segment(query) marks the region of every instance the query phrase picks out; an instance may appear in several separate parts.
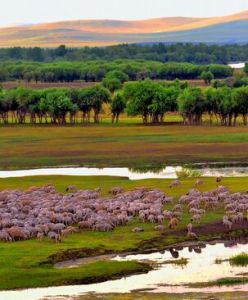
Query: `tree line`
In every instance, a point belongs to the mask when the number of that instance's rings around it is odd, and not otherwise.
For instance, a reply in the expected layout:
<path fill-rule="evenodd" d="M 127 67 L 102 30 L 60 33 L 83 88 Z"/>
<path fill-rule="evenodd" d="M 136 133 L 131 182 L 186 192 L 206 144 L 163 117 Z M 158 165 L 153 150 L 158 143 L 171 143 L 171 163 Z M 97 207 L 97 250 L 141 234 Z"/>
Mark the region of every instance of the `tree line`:
<path fill-rule="evenodd" d="M 193 125 L 199 125 L 203 123 L 203 116 L 208 114 L 210 125 L 214 122 L 227 126 L 236 126 L 238 117 L 242 117 L 243 125 L 247 126 L 248 104 L 248 86 L 236 88 L 223 87 L 203 89 L 196 87 L 189 87 L 187 83 L 176 80 L 170 83 L 147 80 L 137 82 L 128 82 L 123 85 L 122 89 L 112 93 L 106 88 L 100 84 L 93 87 L 82 89 L 58 89 L 36 90 L 24 88 L 18 88 L 10 90 L 1 90 L 0 95 L 0 122 L 5 124 L 12 123 L 16 123 L 23 124 L 30 120 L 31 123 L 46 123 L 61 124 L 81 122 L 84 123 L 89 123 L 93 117 L 93 123 L 100 123 L 100 113 L 102 112 L 104 103 L 109 103 L 112 116 L 112 122 L 118 122 L 120 114 L 125 112 L 130 116 L 141 116 L 144 124 L 155 123 L 163 123 L 167 112 L 176 112 L 180 113 L 184 120 L 184 124 Z"/>
<path fill-rule="evenodd" d="M 51 62 L 59 60 L 71 61 L 100 60 L 132 59 L 137 59 L 150 60 L 164 62 L 186 62 L 200 64 L 210 64 L 214 63 L 221 64 L 226 64 L 235 61 L 248 61 L 248 45 L 209 45 L 201 43 L 197 44 L 187 43 L 176 43 L 172 44 L 156 43 L 154 44 L 146 44 L 142 45 L 138 44 L 124 44 L 115 46 L 101 47 L 67 48 L 64 44 L 54 49 L 39 48 L 39 47 L 30 48 L 12 47 L 13 48 L 0 49 L 0 61 L 13 60 L 25 60 L 41 62 Z"/>
<path fill-rule="evenodd" d="M 179 63 L 175 62 L 163 63 L 154 61 L 138 60 L 115 60 L 110 62 L 102 60 L 95 60 L 97 61 L 73 62 L 69 62 L 63 61 L 50 63 L 28 62 L 4 62 L 0 63 L 0 81 L 4 82 L 5 81 L 22 80 L 38 82 L 70 82 L 78 80 L 83 80 L 89 82 L 98 82 L 103 80 L 108 74 L 110 72 L 116 71 L 124 73 L 125 79 L 127 81 L 131 81 L 149 79 L 160 79 L 173 80 L 177 78 L 180 79 L 196 79 L 204 72 L 211 72 L 214 78 L 226 78 L 232 75 L 233 71 L 229 66 L 215 64 L 203 65 L 199 65 L 187 63 Z"/>

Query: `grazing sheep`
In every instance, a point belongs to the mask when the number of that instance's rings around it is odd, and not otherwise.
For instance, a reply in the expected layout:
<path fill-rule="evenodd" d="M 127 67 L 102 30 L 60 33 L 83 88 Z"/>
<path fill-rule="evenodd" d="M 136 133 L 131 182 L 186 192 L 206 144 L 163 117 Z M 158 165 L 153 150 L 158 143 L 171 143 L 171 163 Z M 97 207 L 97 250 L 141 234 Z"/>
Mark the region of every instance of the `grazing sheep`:
<path fill-rule="evenodd" d="M 188 233 L 191 232 L 192 232 L 193 227 L 192 223 L 189 223 L 187 226 Z"/>
<path fill-rule="evenodd" d="M 77 192 L 78 189 L 77 188 L 75 185 L 70 185 L 66 188 L 66 192 Z"/>
<path fill-rule="evenodd" d="M 42 240 L 44 237 L 44 233 L 38 232 L 37 235 L 37 239 L 38 241 L 42 241 Z"/>
<path fill-rule="evenodd" d="M 6 230 L 9 235 L 10 236 L 12 240 L 22 240 L 26 239 L 26 235 L 23 230 L 23 229 L 16 226 L 12 227 Z"/>
<path fill-rule="evenodd" d="M 181 186 L 181 183 L 179 179 L 175 179 L 177 180 L 172 181 L 170 185 L 169 184 L 169 188 L 171 188 Z"/>
<path fill-rule="evenodd" d="M 222 176 L 218 176 L 217 178 L 216 176 L 216 183 L 218 184 L 222 182 L 223 177 Z"/>
<path fill-rule="evenodd" d="M 223 225 L 229 229 L 230 231 L 232 227 L 232 222 L 229 220 L 227 216 L 224 216 L 223 219 Z"/>
<path fill-rule="evenodd" d="M 177 225 L 178 227 L 179 222 L 177 218 L 172 218 L 169 223 L 169 228 L 172 229 L 176 229 Z"/>
<path fill-rule="evenodd" d="M 219 186 L 215 189 L 210 191 L 202 192 L 194 188 L 189 191 L 186 195 L 182 195 L 177 203 L 173 203 L 174 205 L 172 211 L 168 210 L 167 204 L 172 202 L 172 198 L 167 197 L 160 189 L 137 188 L 131 191 L 124 192 L 121 188 L 114 188 L 114 195 L 104 198 L 100 196 L 100 189 L 88 190 L 78 190 L 70 188 L 76 192 L 65 194 L 57 193 L 53 185 L 47 185 L 42 187 L 33 187 L 25 191 L 15 190 L 6 190 L 0 191 L 0 240 L 7 241 L 11 241 L 34 238 L 40 239 L 49 235 L 49 238 L 58 242 L 61 238 L 75 232 L 79 229 L 101 231 L 108 231 L 112 230 L 118 226 L 123 226 L 129 223 L 133 218 L 137 218 L 142 222 L 149 222 L 161 224 L 157 229 L 158 230 L 163 228 L 164 219 L 168 220 L 170 229 L 175 229 L 178 225 L 184 209 L 188 207 L 193 222 L 199 222 L 206 213 L 212 209 L 224 209 L 223 225 L 230 229 L 232 228 L 232 224 L 247 221 L 248 203 L 248 194 L 244 193 L 231 193 L 225 186 Z M 187 225 L 187 232 L 192 232 L 192 223 Z"/>
<path fill-rule="evenodd" d="M 136 227 L 132 229 L 132 232 L 137 233 L 145 231 L 143 230 L 145 229 L 138 227 Z"/>
<path fill-rule="evenodd" d="M 187 237 L 189 237 L 189 238 L 198 240 L 198 238 L 196 234 L 194 232 L 190 231 L 187 233 Z"/>
<path fill-rule="evenodd" d="M 124 192 L 124 189 L 120 187 L 116 187 L 112 188 L 110 191 L 109 189 L 109 194 L 111 194 L 115 196 Z"/>
<path fill-rule="evenodd" d="M 202 216 L 200 214 L 196 214 L 192 216 L 191 222 L 193 222 L 200 223 Z"/>
<path fill-rule="evenodd" d="M 204 181 L 200 179 L 197 179 L 194 185 L 194 188 L 198 188 L 200 186 L 204 184 Z"/>
<path fill-rule="evenodd" d="M 164 231 L 165 230 L 165 226 L 163 225 L 158 225 L 154 227 L 154 229 L 160 231 Z"/>
<path fill-rule="evenodd" d="M 5 231 L 0 231 L 0 241 L 11 242 L 12 240 L 11 236 Z"/>
<path fill-rule="evenodd" d="M 61 242 L 61 236 L 57 233 L 51 231 L 51 232 L 48 233 L 48 237 L 52 240 L 54 240 L 56 243 Z"/>

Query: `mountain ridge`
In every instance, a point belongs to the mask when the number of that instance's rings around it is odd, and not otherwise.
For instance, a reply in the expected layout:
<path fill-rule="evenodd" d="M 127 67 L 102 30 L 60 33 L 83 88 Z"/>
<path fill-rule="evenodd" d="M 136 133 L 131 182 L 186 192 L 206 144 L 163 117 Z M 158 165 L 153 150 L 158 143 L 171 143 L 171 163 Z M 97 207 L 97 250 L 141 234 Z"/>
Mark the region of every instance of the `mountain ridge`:
<path fill-rule="evenodd" d="M 248 21 L 248 11 L 244 11 L 240 13 L 227 16 L 206 18 L 175 17 L 159 18 L 144 20 L 124 21 L 126 20 L 72 20 L 28 25 L 24 25 L 12 27 L 4 27 L 0 28 L 0 47 L 11 47 L 16 46 L 31 47 L 35 46 L 46 47 L 55 47 L 61 44 L 65 44 L 70 47 L 91 46 L 103 46 L 114 45 L 120 43 L 132 43 L 153 42 L 170 42 L 177 42 L 181 41 L 188 42 L 207 42 L 205 37 L 201 37 L 200 31 L 209 32 L 217 37 L 212 37 L 210 42 L 218 42 L 219 37 L 223 42 L 235 40 L 239 43 L 239 31 L 236 24 L 240 23 L 240 31 L 242 36 L 241 43 L 248 42 L 248 33 L 246 39 L 244 36 L 244 31 L 248 30 L 248 25 L 244 24 L 244 21 Z M 224 37 L 221 38 L 221 30 Z M 158 34 L 162 37 L 157 39 Z M 196 33 L 199 38 L 195 38 Z M 217 30 L 215 34 L 214 27 Z M 223 29 L 220 29 L 221 25 Z"/>

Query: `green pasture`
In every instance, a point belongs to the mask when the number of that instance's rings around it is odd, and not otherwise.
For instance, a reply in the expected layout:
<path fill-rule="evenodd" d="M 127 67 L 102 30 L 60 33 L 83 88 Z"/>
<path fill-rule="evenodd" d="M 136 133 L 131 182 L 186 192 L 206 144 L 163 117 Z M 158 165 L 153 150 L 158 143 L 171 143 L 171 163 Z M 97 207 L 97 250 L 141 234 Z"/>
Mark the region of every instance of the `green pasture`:
<path fill-rule="evenodd" d="M 93 250 L 100 249 L 113 252 L 118 252 L 134 250 L 136 251 L 144 248 L 148 248 L 152 245 L 160 247 L 187 240 L 186 236 L 179 236 L 175 233 L 170 233 L 167 222 L 165 224 L 168 235 L 160 237 L 160 233 L 154 230 L 154 224 L 146 223 L 139 223 L 138 220 L 133 220 L 129 225 L 116 228 L 113 232 L 103 232 L 81 231 L 66 238 L 62 242 L 57 244 L 47 239 L 40 242 L 34 239 L 30 240 L 11 243 L 0 243 L 0 290 L 9 289 L 60 285 L 91 281 L 96 281 L 108 278 L 116 278 L 121 275 L 134 273 L 135 272 L 148 271 L 146 266 L 133 262 L 124 262 L 102 261 L 95 262 L 78 268 L 67 269 L 66 272 L 62 269 L 55 269 L 48 259 L 51 255 L 70 249 L 78 249 L 87 248 Z M 127 191 L 139 186 L 146 186 L 150 188 L 160 188 L 168 195 L 177 198 L 194 186 L 195 178 L 182 179 L 182 186 L 174 189 L 168 188 L 170 180 L 154 179 L 134 181 L 119 177 L 87 177 L 65 176 L 38 176 L 36 177 L 31 177 L 7 179 L 0 179 L 0 190 L 17 188 L 21 189 L 25 189 L 31 186 L 40 186 L 50 183 L 55 185 L 57 191 L 64 192 L 66 188 L 69 184 L 74 184 L 81 189 L 92 189 L 100 186 L 102 189 L 102 194 L 106 197 L 110 188 L 116 186 L 121 186 Z M 231 191 L 247 191 L 248 178 L 226 178 L 222 181 L 225 186 L 229 187 Z M 202 223 L 209 223 L 220 219 L 224 213 L 220 209 L 207 214 L 203 219 Z M 215 188 L 216 184 L 214 178 L 205 178 L 201 190 L 209 190 Z M 183 229 L 190 219 L 189 215 L 185 210 L 178 230 Z M 145 231 L 138 234 L 132 232 L 132 228 L 136 226 L 144 227 Z M 157 238 L 155 244 L 149 243 L 155 238 Z M 201 235 L 200 239 L 207 238 Z M 171 204 L 165 207 L 171 208 Z"/>

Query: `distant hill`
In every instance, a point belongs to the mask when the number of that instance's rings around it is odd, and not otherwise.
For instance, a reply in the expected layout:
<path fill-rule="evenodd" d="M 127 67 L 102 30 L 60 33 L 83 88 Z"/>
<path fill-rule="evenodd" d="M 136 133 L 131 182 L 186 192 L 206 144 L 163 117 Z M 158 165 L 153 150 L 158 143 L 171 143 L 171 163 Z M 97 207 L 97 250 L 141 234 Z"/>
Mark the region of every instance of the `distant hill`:
<path fill-rule="evenodd" d="M 97 20 L 80 20 L 51 23 L 45 23 L 43 24 L 0 28 L 0 47 L 24 46 L 29 47 L 37 46 L 44 47 L 55 47 L 61 44 L 65 44 L 70 47 L 91 46 L 104 46 L 125 43 L 140 43 L 163 42 L 167 43 L 178 42 L 194 42 L 215 43 L 219 44 L 248 43 L 248 11 L 229 16 L 209 18 L 188 18 L 180 17 L 153 19 L 137 21 Z"/>

